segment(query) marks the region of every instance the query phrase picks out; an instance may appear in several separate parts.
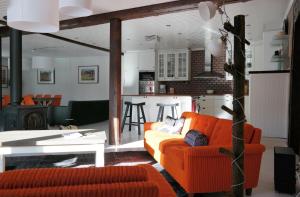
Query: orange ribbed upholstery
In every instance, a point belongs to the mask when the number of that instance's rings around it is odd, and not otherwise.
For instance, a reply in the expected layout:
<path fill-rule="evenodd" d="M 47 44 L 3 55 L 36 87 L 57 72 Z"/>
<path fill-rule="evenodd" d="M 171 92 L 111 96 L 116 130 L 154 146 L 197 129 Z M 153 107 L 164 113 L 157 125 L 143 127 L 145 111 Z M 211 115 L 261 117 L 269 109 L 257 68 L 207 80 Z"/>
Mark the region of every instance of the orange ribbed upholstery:
<path fill-rule="evenodd" d="M 123 183 L 103 184 L 87 185 L 65 186 L 52 187 L 32 188 L 23 189 L 5 190 L 0 190 L 0 196 L 3 197 L 158 197 L 159 193 L 158 188 L 156 184 L 152 182 L 130 182 L 128 183 Z"/>
<path fill-rule="evenodd" d="M 189 112 L 185 112 L 182 116 L 187 122 L 184 127 L 182 131 L 182 135 L 185 136 L 187 132 L 191 129 L 193 129 L 199 131 L 204 134 L 210 139 L 211 136 L 215 125 L 218 119 L 212 116 L 206 115 L 202 115 L 197 113 Z M 189 121 L 191 122 L 189 125 Z"/>
<path fill-rule="evenodd" d="M 176 180 L 188 193 L 203 193 L 229 191 L 231 190 L 232 176 L 231 159 L 219 153 L 219 148 L 223 147 L 231 149 L 232 143 L 232 120 L 217 119 L 211 116 L 201 115 L 190 112 L 186 112 L 181 116 L 186 118 L 182 132 L 182 136 L 174 135 L 168 135 L 162 132 L 153 130 L 155 123 L 145 123 L 145 136 L 144 143 L 147 150 Z M 245 148 L 245 187 L 247 189 L 256 187 L 258 183 L 260 167 L 262 155 L 265 150 L 264 146 L 260 144 L 261 130 L 256 128 L 249 124 L 245 124 L 244 130 Z M 209 146 L 192 147 L 186 144 L 183 139 L 185 134 L 189 129 L 193 129 L 198 130 L 207 135 L 209 140 Z"/>
<path fill-rule="evenodd" d="M 232 143 L 232 120 L 219 119 L 216 123 L 215 128 L 214 126 L 213 134 L 210 140 L 209 141 L 209 145 L 231 145 Z M 252 125 L 246 124 L 244 126 L 244 135 L 245 143 L 250 143 L 252 136 L 253 136 L 254 128 Z"/>
<path fill-rule="evenodd" d="M 147 181 L 147 177 L 145 169 L 140 167 L 134 167 L 129 166 L 125 167 L 115 167 L 78 169 L 68 168 L 55 168 L 43 169 L 21 170 L 9 171 L 5 172 L 0 175 L 0 189 L 32 188 L 36 187 L 57 186 L 85 185 L 92 184 L 112 183 L 123 182 L 128 182 Z"/>
<path fill-rule="evenodd" d="M 8 171 L 0 174 L 0 197 L 95 197 L 138 197 L 142 196 L 149 197 L 175 197 L 176 195 L 168 183 L 159 172 L 150 165 L 145 164 L 145 165 L 136 166 L 116 167 L 115 166 L 102 168 L 81 168 L 83 169 L 65 168 L 33 169 L 25 170 Z"/>

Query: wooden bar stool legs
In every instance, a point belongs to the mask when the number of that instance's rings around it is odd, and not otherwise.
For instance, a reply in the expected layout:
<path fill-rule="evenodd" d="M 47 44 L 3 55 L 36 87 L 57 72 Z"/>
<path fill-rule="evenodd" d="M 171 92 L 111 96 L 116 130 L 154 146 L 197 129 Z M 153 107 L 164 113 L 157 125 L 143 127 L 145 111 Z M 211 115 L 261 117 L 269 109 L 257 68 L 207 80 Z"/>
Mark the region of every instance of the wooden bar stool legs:
<path fill-rule="evenodd" d="M 141 134 L 141 130 L 140 125 L 145 123 L 146 121 L 145 115 L 143 107 L 146 104 L 144 103 L 140 103 L 134 104 L 130 102 L 125 102 L 126 108 L 125 107 L 125 112 L 122 123 L 122 132 L 123 132 L 125 125 L 129 125 L 129 131 L 131 131 L 132 126 L 137 126 L 138 128 L 138 132 L 139 136 Z M 132 118 L 133 106 L 136 106 L 137 112 L 137 121 L 135 122 L 132 121 Z M 129 118 L 129 123 L 126 123 L 127 118 Z M 141 123 L 141 118 L 144 121 L 142 122 Z M 129 116 L 128 114 L 129 111 Z"/>
<path fill-rule="evenodd" d="M 162 122 L 164 117 L 164 107 L 171 107 L 172 113 L 172 118 L 177 118 L 178 118 L 178 115 L 176 107 L 179 106 L 179 103 L 171 104 L 166 104 L 158 103 L 157 105 L 159 108 L 159 110 L 157 118 L 157 122 Z M 176 113 L 176 117 L 175 117 L 175 113 Z"/>

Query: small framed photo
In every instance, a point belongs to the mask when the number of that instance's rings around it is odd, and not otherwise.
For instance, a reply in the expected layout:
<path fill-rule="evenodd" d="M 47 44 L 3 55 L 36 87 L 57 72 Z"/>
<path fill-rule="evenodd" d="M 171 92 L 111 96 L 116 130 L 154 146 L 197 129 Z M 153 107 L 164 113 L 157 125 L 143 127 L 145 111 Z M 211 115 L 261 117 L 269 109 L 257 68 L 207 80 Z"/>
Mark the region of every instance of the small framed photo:
<path fill-rule="evenodd" d="M 55 70 L 53 69 L 38 69 L 37 72 L 37 83 L 40 84 L 55 84 Z"/>
<path fill-rule="evenodd" d="M 2 80 L 1 85 L 2 83 L 2 88 L 8 88 L 9 81 L 8 76 L 9 76 L 8 73 L 8 66 L 2 66 Z"/>
<path fill-rule="evenodd" d="M 99 83 L 99 66 L 97 65 L 95 66 L 79 66 L 78 69 L 78 83 L 81 84 L 95 84 Z"/>

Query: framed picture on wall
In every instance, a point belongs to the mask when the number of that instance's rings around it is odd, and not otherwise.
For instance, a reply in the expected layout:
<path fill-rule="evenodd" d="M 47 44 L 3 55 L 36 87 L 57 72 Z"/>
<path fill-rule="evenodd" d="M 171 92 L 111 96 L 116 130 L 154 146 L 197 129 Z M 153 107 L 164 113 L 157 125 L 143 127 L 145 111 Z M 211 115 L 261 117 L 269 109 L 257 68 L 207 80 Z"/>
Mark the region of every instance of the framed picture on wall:
<path fill-rule="evenodd" d="M 8 76 L 8 67 L 6 66 L 2 66 L 2 80 L 1 85 L 2 83 L 2 88 L 8 88 L 9 79 L 8 78 L 9 74 Z"/>
<path fill-rule="evenodd" d="M 37 72 L 37 83 L 40 84 L 55 84 L 55 70 L 53 69 L 38 69 Z"/>
<path fill-rule="evenodd" d="M 97 65 L 95 66 L 79 66 L 78 69 L 78 83 L 81 84 L 98 84 L 99 82 L 99 66 Z"/>

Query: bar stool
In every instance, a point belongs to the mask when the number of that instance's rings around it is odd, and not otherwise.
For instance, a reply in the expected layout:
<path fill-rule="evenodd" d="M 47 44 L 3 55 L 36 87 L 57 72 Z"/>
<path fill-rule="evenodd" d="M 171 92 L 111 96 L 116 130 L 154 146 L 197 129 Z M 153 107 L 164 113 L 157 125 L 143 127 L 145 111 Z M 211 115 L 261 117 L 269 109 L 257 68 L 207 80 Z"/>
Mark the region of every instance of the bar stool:
<path fill-rule="evenodd" d="M 172 113 L 172 118 L 175 118 L 175 111 L 176 113 L 176 118 L 178 118 L 178 115 L 176 107 L 179 106 L 179 103 L 171 104 L 165 104 L 159 103 L 156 105 L 160 107 L 159 108 L 157 119 L 157 122 L 161 121 L 160 122 L 164 121 L 163 120 L 164 114 L 164 107 L 171 107 Z"/>
<path fill-rule="evenodd" d="M 125 125 L 129 125 L 129 131 L 131 131 L 131 127 L 133 126 L 137 126 L 138 128 L 138 132 L 139 136 L 141 134 L 141 130 L 140 125 L 145 123 L 146 121 L 145 115 L 143 107 L 145 104 L 145 102 L 141 103 L 139 103 L 125 102 L 126 107 L 125 112 L 122 123 L 122 133 Z M 132 119 L 132 107 L 135 106 L 136 106 L 137 112 L 137 122 L 133 122 Z M 126 119 L 129 118 L 129 123 L 126 123 Z M 143 119 L 143 122 L 141 122 L 141 119 Z M 141 110 L 141 115 L 140 113 Z M 129 111 L 129 116 L 128 114 Z"/>

